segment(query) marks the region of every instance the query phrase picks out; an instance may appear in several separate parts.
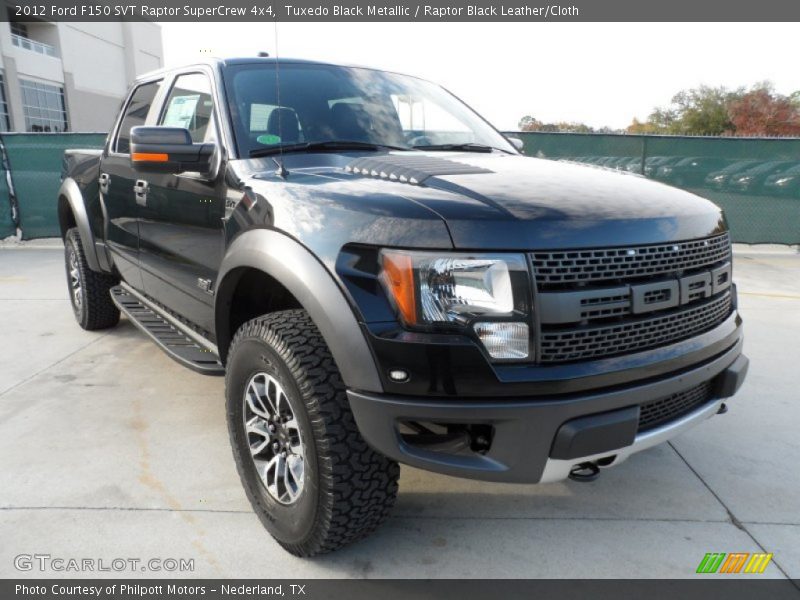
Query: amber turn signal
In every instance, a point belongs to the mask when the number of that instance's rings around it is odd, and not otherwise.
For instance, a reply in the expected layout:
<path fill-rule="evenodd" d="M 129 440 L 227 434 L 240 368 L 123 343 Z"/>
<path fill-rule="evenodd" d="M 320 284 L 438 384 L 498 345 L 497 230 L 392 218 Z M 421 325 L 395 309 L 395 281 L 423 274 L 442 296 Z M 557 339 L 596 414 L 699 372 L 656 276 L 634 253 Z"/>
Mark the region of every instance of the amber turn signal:
<path fill-rule="evenodd" d="M 132 161 L 137 162 L 169 162 L 169 155 L 165 153 L 133 153 L 131 156 Z"/>
<path fill-rule="evenodd" d="M 413 264 L 412 257 L 405 253 L 400 252 L 384 251 L 382 255 L 383 277 L 387 288 L 405 323 L 413 325 L 417 323 L 417 314 L 414 279 Z"/>

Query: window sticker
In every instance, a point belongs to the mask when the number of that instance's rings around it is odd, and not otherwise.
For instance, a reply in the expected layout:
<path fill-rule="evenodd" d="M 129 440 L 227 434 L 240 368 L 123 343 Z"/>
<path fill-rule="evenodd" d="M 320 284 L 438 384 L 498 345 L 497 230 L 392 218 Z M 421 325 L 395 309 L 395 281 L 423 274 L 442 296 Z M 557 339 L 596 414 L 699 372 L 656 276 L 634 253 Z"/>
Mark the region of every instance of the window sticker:
<path fill-rule="evenodd" d="M 254 104 L 251 105 L 250 120 L 250 131 L 263 131 L 267 129 L 269 116 L 276 106 L 261 104 Z"/>
<path fill-rule="evenodd" d="M 171 99 L 168 109 L 162 125 L 190 129 L 195 116 L 198 102 L 200 98 L 200 93 L 194 95 L 176 96 Z"/>

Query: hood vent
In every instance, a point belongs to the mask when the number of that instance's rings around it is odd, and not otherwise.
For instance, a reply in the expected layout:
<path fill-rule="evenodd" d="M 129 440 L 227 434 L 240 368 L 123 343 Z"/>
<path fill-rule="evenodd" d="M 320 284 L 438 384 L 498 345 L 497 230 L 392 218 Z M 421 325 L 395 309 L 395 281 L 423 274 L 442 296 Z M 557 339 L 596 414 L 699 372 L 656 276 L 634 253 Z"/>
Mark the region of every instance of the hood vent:
<path fill-rule="evenodd" d="M 413 156 L 395 155 L 385 155 L 378 157 L 359 158 L 353 161 L 345 167 L 345 172 L 417 185 L 422 184 L 428 177 L 447 175 L 492 173 L 490 170 L 446 159 L 424 155 Z"/>

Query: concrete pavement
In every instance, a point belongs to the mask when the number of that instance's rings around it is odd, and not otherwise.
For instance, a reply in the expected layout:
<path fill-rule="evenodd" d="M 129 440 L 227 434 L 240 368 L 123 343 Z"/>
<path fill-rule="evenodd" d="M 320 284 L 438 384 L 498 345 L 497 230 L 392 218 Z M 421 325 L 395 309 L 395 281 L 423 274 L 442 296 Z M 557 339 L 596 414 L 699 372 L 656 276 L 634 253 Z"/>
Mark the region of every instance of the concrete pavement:
<path fill-rule="evenodd" d="M 639 454 L 588 484 L 570 482 L 537 486 L 492 485 L 438 476 L 403 466 L 398 504 L 390 520 L 372 537 L 335 554 L 309 560 L 290 557 L 266 534 L 248 506 L 231 458 L 224 418 L 222 379 L 200 376 L 171 361 L 126 320 L 110 332 L 86 333 L 75 324 L 67 298 L 60 246 L 0 247 L 0 559 L 0 577 L 41 576 L 14 570 L 14 555 L 44 553 L 63 558 L 194 558 L 195 571 L 172 575 L 203 577 L 691 577 L 705 552 L 774 552 L 774 560 L 762 577 L 800 577 L 800 444 L 800 371 L 800 256 L 795 252 L 768 252 L 741 248 L 734 263 L 741 310 L 746 321 L 746 352 L 752 360 L 749 379 L 726 415 L 714 418 L 670 443 Z M 171 573 L 125 572 L 125 576 L 167 576 Z M 50 572 L 43 575 L 79 576 L 88 574 Z"/>

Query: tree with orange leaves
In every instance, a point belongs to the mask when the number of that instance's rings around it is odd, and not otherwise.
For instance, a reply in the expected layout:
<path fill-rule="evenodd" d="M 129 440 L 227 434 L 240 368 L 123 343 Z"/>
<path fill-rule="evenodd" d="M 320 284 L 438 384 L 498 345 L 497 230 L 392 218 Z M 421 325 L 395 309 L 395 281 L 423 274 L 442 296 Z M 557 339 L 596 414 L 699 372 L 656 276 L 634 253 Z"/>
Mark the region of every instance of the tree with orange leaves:
<path fill-rule="evenodd" d="M 800 136 L 800 106 L 794 98 L 776 93 L 769 81 L 757 85 L 737 99 L 731 102 L 729 106 L 730 119 L 734 126 L 736 135 L 745 136 Z"/>

